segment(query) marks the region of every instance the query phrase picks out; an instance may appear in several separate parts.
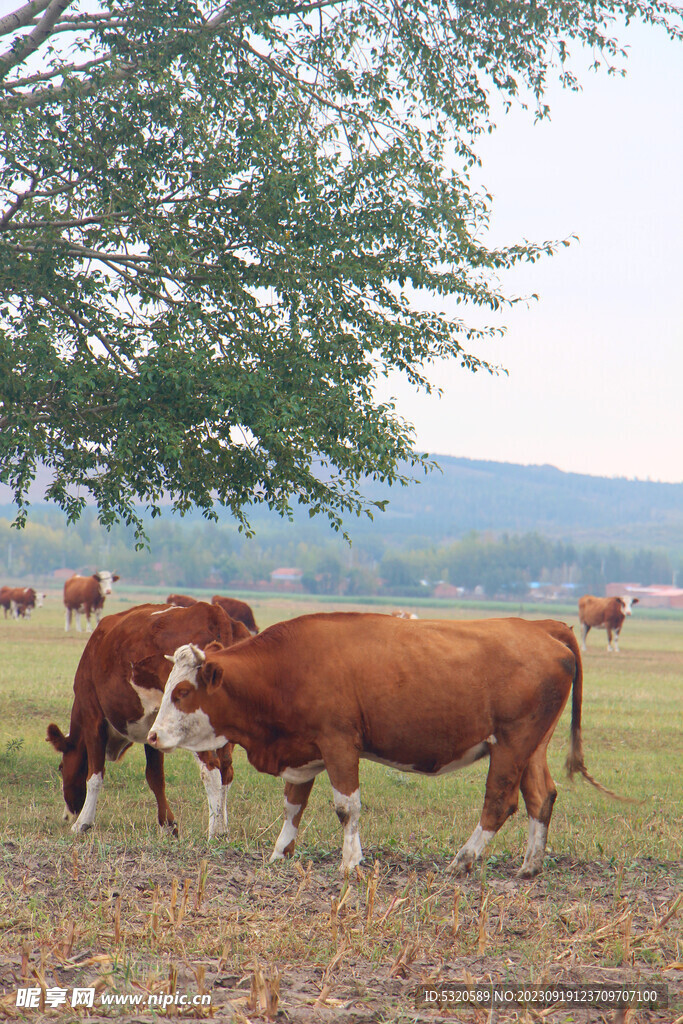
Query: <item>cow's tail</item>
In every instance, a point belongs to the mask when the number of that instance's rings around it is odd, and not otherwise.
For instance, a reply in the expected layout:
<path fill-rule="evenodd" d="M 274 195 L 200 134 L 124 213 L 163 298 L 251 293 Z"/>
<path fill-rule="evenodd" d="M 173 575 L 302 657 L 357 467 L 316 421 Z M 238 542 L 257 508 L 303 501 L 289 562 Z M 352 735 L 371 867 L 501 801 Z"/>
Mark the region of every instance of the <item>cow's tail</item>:
<path fill-rule="evenodd" d="M 572 629 L 571 634 L 571 642 L 565 641 L 572 651 L 575 661 L 575 671 L 572 689 L 572 709 L 571 720 L 570 749 L 566 761 L 567 774 L 571 780 L 574 774 L 578 773 L 595 788 L 612 798 L 627 803 L 636 803 L 637 801 L 620 795 L 599 783 L 588 771 L 585 765 L 584 760 L 581 725 L 583 686 L 583 672 L 581 655 L 577 641 Z"/>

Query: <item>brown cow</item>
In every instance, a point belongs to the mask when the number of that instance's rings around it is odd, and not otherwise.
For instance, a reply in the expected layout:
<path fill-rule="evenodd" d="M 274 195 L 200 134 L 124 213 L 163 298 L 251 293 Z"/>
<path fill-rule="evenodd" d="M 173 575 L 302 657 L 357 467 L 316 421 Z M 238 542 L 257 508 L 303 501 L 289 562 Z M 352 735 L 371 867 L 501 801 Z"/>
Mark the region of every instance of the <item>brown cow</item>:
<path fill-rule="evenodd" d="M 212 748 L 227 738 L 245 747 L 250 762 L 259 770 L 285 779 L 285 821 L 270 861 L 292 854 L 300 822 L 315 776 L 326 769 L 333 788 L 334 806 L 344 830 L 342 869 L 353 869 L 362 858 L 358 829 L 360 816 L 359 761 L 361 757 L 403 770 L 438 776 L 490 756 L 484 806 L 478 826 L 452 862 L 455 869 L 467 872 L 517 805 L 520 787 L 529 814 L 529 840 L 520 876 L 531 877 L 541 870 L 556 789 L 546 763 L 546 749 L 571 691 L 572 695 L 571 748 L 567 767 L 589 777 L 583 762 L 581 734 L 582 667 L 578 644 L 570 627 L 552 620 L 492 619 L 478 621 L 404 620 L 384 614 L 330 613 L 303 616 L 271 627 L 231 650 L 206 651 L 193 644 L 179 648 L 148 742 L 162 752 L 180 745 L 196 751 Z"/>
<path fill-rule="evenodd" d="M 98 795 L 103 783 L 105 760 L 119 760 L 133 742 L 144 742 L 160 703 L 170 666 L 166 656 L 180 643 L 195 642 L 206 646 L 217 640 L 222 647 L 250 635 L 242 625 L 233 622 L 221 610 L 204 603 L 185 609 L 147 604 L 104 617 L 88 640 L 76 672 L 69 734 L 66 738 L 55 724 L 49 724 L 47 738 L 62 755 L 61 769 L 67 820 L 79 815 L 72 827 L 75 832 L 85 831 L 93 825 Z M 209 804 L 209 838 L 227 831 L 227 790 L 232 779 L 231 746 L 222 741 L 217 745 L 222 751 L 199 754 L 201 774 Z M 157 800 L 159 824 L 177 831 L 165 794 L 163 755 L 146 745 L 147 781 Z"/>
<path fill-rule="evenodd" d="M 0 589 L 0 604 L 3 608 L 6 618 L 9 611 L 14 618 L 30 618 L 32 610 L 37 607 L 42 607 L 43 601 L 46 595 L 42 593 L 37 593 L 33 587 L 15 588 L 4 586 Z"/>
<path fill-rule="evenodd" d="M 30 618 L 33 610 L 38 607 L 42 607 L 46 594 L 37 592 L 33 587 L 27 588 L 15 588 L 12 592 L 12 600 L 14 608 L 14 614 L 15 618 Z"/>
<path fill-rule="evenodd" d="M 233 598 L 214 595 L 212 598 L 212 604 L 222 607 L 230 617 L 237 621 L 242 622 L 253 635 L 258 634 L 259 630 L 255 622 L 253 612 L 251 608 L 246 602 Z"/>
<path fill-rule="evenodd" d="M 118 580 L 119 576 L 107 571 L 102 570 L 88 577 L 76 575 L 65 581 L 64 588 L 64 602 L 66 609 L 65 632 L 70 629 L 72 613 L 76 612 L 76 630 L 81 631 L 80 617 L 81 612 L 85 612 L 87 630 L 91 631 L 90 614 L 94 611 L 97 625 L 101 618 L 105 597 L 112 593 L 112 584 Z"/>
<path fill-rule="evenodd" d="M 601 598 L 590 595 L 584 595 L 578 601 L 582 649 L 586 651 L 586 638 L 591 628 L 604 628 L 607 632 L 607 650 L 619 652 L 618 640 L 625 617 L 632 614 L 632 605 L 638 603 L 638 599 L 630 597 L 617 597 Z M 614 649 L 611 645 L 614 636 Z"/>
<path fill-rule="evenodd" d="M 180 607 L 189 607 L 197 603 L 196 599 L 188 595 L 176 594 L 172 594 L 167 597 L 166 602 L 168 604 Z"/>

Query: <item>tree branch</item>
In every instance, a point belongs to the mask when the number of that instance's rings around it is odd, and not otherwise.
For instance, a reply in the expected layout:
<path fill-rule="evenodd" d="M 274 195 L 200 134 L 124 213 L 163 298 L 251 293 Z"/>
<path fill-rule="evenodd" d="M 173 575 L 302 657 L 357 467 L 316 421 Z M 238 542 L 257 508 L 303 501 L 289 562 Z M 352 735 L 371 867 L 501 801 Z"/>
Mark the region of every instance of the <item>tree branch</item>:
<path fill-rule="evenodd" d="M 31 54 L 36 51 L 45 40 L 49 37 L 56 22 L 74 0 L 50 0 L 43 16 L 33 31 L 26 36 L 15 40 L 14 44 L 5 53 L 0 55 L 0 79 L 4 78 L 11 69 L 24 61 Z"/>
<path fill-rule="evenodd" d="M 50 0 L 33 0 L 12 13 L 4 16 L 0 20 L 0 36 L 7 35 L 29 24 L 34 20 L 35 16 L 43 11 L 49 6 Z"/>

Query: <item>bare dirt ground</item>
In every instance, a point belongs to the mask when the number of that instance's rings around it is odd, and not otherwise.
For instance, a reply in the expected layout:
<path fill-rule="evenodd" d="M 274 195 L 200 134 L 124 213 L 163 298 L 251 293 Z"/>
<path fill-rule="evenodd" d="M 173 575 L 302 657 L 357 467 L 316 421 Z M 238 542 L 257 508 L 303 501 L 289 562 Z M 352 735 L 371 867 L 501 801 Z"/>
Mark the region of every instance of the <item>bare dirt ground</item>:
<path fill-rule="evenodd" d="M 642 859 L 626 867 L 603 862 L 590 864 L 551 859 L 544 874 L 532 882 L 516 880 L 512 862 L 500 862 L 463 880 L 448 874 L 446 861 L 413 862 L 388 854 L 345 883 L 337 873 L 337 854 L 268 867 L 261 856 L 225 847 L 207 853 L 171 844 L 148 848 L 107 847 L 90 838 L 77 845 L 0 843 L 0 988 L 0 1017 L 26 1021 L 117 1019 L 145 1022 L 169 1015 L 234 1021 L 271 1020 L 301 1024 L 348 1024 L 451 1020 L 493 1024 L 504 1021 L 657 1022 L 683 1021 L 683 973 L 680 922 L 682 866 Z M 669 1009 L 524 1009 L 440 1011 L 415 1004 L 418 986 L 446 982 L 477 984 L 667 984 Z M 101 994 L 211 994 L 212 1007 L 157 1009 L 101 1006 Z M 50 1008 L 45 993 L 78 986 L 96 988 L 95 1007 Z M 17 988 L 40 987 L 40 1006 L 25 1009 L 16 1005 Z"/>

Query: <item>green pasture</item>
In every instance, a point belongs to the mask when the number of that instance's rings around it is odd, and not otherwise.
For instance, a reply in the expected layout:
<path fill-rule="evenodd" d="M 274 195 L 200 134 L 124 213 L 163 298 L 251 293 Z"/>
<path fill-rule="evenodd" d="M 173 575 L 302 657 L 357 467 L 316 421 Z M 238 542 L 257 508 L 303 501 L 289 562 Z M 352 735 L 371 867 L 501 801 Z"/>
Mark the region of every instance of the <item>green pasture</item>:
<path fill-rule="evenodd" d="M 345 880 L 339 874 L 341 835 L 325 774 L 316 781 L 293 861 L 268 866 L 267 860 L 281 825 L 282 782 L 255 772 L 238 749 L 230 808 L 231 836 L 208 844 L 205 796 L 191 754 L 180 750 L 166 758 L 167 794 L 180 825 L 180 839 L 158 832 L 154 800 L 144 781 L 144 753 L 139 745 L 107 770 L 94 830 L 75 837 L 63 820 L 58 755 L 44 740 L 49 721 L 68 729 L 74 673 L 88 636 L 64 632 L 61 594 L 52 593 L 30 621 L 0 621 L 0 1018 L 36 1023 L 114 1018 L 148 1024 L 170 1014 L 242 1023 L 275 1020 L 299 1024 L 404 1024 L 442 1019 L 432 1011 L 416 1012 L 414 991 L 419 984 L 453 981 L 471 984 L 665 983 L 670 989 L 670 1006 L 638 1011 L 638 1024 L 682 1024 L 680 911 L 682 814 L 681 751 L 683 617 L 636 615 L 624 630 L 621 655 L 607 655 L 604 633 L 591 634 L 585 664 L 583 727 L 587 768 L 600 782 L 637 802 L 612 802 L 581 780 L 568 784 L 562 769 L 568 746 L 569 712 L 565 713 L 550 747 L 551 767 L 559 787 L 544 873 L 530 882 L 516 879 L 526 843 L 527 823 L 523 805 L 490 845 L 486 862 L 466 878 L 454 878 L 446 866 L 479 820 L 487 762 L 435 780 L 361 763 L 363 869 Z M 88 985 L 99 995 L 211 993 L 210 1009 L 129 1010 L 49 1008 L 50 991 Z M 637 1018 L 551 1008 L 535 1014 L 513 1008 L 498 1013 L 495 1024 L 593 1024 Z M 332 610 L 336 602 L 259 595 L 251 601 L 260 627 L 318 608 Z M 420 616 L 474 617 L 502 610 L 440 606 L 418 608 Z M 120 591 L 106 603 L 108 613 L 162 595 Z M 40 991 L 40 1006 L 31 1010 L 17 1005 L 19 989 Z M 493 1019 L 477 1010 L 456 1013 L 461 1024 L 482 1024 Z M 572 609 L 552 609 L 551 614 L 575 622 Z M 548 608 L 524 608 L 525 614 L 548 617 Z"/>
<path fill-rule="evenodd" d="M 584 663 L 583 731 L 587 768 L 601 783 L 639 802 L 632 805 L 611 801 L 581 781 L 566 782 L 562 766 L 568 749 L 569 711 L 568 707 L 550 746 L 551 769 L 560 789 L 549 837 L 550 850 L 557 855 L 625 861 L 646 856 L 665 861 L 681 855 L 683 797 L 681 749 L 683 654 L 683 618 L 636 615 L 624 625 L 620 654 L 606 654 L 605 631 L 591 631 Z M 0 621 L 2 715 L 0 719 L 0 808 L 4 835 L 68 837 L 69 829 L 61 820 L 59 757 L 45 741 L 46 725 L 52 720 L 67 732 L 74 673 L 88 634 L 64 633 L 60 595 L 52 593 L 30 621 Z M 477 824 L 488 762 L 482 761 L 460 772 L 433 780 L 363 762 L 361 837 L 368 857 L 390 850 L 417 858 L 453 854 Z M 158 841 L 154 801 L 144 782 L 144 752 L 135 746 L 119 764 L 108 765 L 95 828 L 102 836 L 147 842 Z M 268 854 L 281 825 L 282 782 L 256 773 L 238 749 L 231 800 L 231 846 Z M 206 826 L 205 800 L 194 762 L 189 752 L 179 751 L 166 758 L 167 791 L 185 840 L 202 843 Z M 298 842 L 303 855 L 340 848 L 341 832 L 332 808 L 326 775 L 317 780 Z M 334 603 L 316 604 L 314 600 L 269 597 L 251 600 L 260 627 L 315 609 L 332 610 Z M 526 816 L 522 805 L 519 814 L 506 824 L 490 849 L 490 857 L 519 862 L 526 842 Z M 419 609 L 421 617 L 475 617 L 479 609 Z M 105 606 L 110 613 L 149 598 L 148 594 L 118 594 Z M 544 618 L 554 613 L 544 608 L 527 612 Z M 576 625 L 575 615 L 557 615 Z"/>

